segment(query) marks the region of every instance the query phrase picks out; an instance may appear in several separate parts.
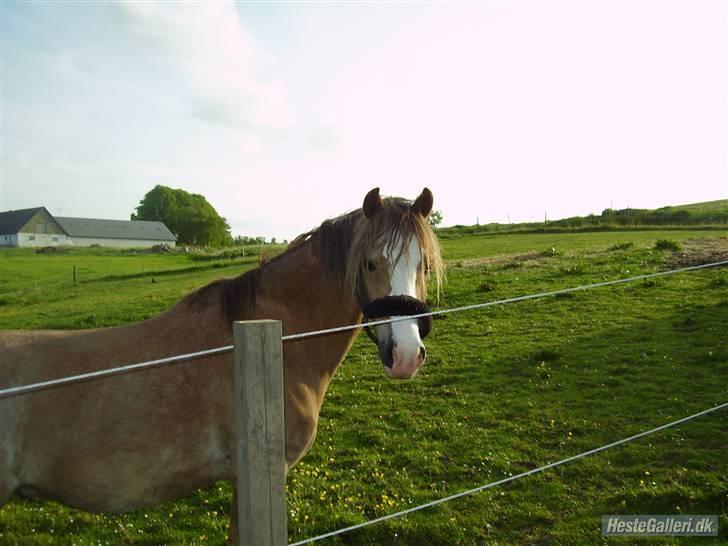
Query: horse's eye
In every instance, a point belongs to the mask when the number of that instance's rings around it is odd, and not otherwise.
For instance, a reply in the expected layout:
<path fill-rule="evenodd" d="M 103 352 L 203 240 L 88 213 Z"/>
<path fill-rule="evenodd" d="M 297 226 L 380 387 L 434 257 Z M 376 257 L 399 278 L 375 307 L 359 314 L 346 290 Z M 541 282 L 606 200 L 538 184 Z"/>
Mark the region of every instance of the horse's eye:
<path fill-rule="evenodd" d="M 367 260 L 366 265 L 367 270 L 369 273 L 373 273 L 377 271 L 377 266 L 375 262 L 371 260 Z"/>

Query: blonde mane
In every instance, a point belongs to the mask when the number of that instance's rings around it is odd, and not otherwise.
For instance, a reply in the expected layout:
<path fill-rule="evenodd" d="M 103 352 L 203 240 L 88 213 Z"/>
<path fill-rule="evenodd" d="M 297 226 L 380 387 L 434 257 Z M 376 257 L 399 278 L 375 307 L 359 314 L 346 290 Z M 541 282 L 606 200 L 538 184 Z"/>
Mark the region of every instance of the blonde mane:
<path fill-rule="evenodd" d="M 361 289 L 360 276 L 366 267 L 368 257 L 372 250 L 389 250 L 400 241 L 401 254 L 407 252 L 411 238 L 416 237 L 420 245 L 422 256 L 418 278 L 418 288 L 422 294 L 427 294 L 428 279 L 434 288 L 434 300 L 439 302 L 444 274 L 444 268 L 439 242 L 427 219 L 420 214 L 412 211 L 410 202 L 400 198 L 385 198 L 381 209 L 373 218 L 366 220 L 361 209 L 324 221 L 318 228 L 297 237 L 284 252 L 262 263 L 255 269 L 233 278 L 218 280 L 186 296 L 182 301 L 188 305 L 197 306 L 209 305 L 215 301 L 220 301 L 227 321 L 243 320 L 254 312 L 259 278 L 267 267 L 280 260 L 289 258 L 305 245 L 312 244 L 318 247 L 318 254 L 327 272 L 350 293 L 355 294 L 361 302 L 366 296 L 359 293 Z"/>

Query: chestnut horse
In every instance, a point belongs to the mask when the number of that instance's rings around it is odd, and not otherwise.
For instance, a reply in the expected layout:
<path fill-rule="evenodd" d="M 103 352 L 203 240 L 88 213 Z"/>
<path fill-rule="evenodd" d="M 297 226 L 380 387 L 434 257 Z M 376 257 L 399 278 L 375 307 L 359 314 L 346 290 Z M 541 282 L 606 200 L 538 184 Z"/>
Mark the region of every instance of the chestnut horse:
<path fill-rule="evenodd" d="M 434 205 L 428 188 L 412 203 L 400 198 L 380 198 L 378 187 L 367 194 L 363 208 L 323 223 L 320 227 L 296 239 L 283 254 L 236 278 L 216 281 L 190 294 L 163 314 L 134 325 L 83 331 L 6 331 L 0 333 L 0 387 L 10 387 L 230 344 L 232 340 L 231 321 L 270 318 L 281 320 L 286 334 L 360 323 L 363 305 L 370 301 L 402 298 L 424 301 L 430 275 L 438 288 L 442 265 L 438 242 L 426 219 Z M 86 511 L 120 513 L 178 498 L 235 474 L 230 462 L 234 443 L 232 355 L 225 354 L 140 372 L 60 387 L 0 400 L 0 507 L 12 495 L 46 497 Z M 357 330 L 288 342 L 284 346 L 286 460 L 288 469 L 302 458 L 314 441 L 319 413 L 328 384 L 357 336 Z M 376 338 L 387 377 L 411 378 L 426 359 L 416 319 L 376 327 Z"/>

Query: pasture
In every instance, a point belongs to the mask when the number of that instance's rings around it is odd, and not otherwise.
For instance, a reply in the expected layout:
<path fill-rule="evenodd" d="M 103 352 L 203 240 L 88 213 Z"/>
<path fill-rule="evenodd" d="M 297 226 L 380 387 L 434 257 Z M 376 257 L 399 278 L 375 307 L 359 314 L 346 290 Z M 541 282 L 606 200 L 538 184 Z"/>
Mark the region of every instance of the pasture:
<path fill-rule="evenodd" d="M 414 381 L 395 382 L 385 379 L 374 345 L 361 335 L 331 384 L 322 410 L 316 444 L 287 478 L 289 539 L 294 541 L 432 500 L 585 451 L 727 401 L 728 351 L 728 269 L 718 268 L 447 316 L 436 322 L 427 341 L 428 361 Z M 592 457 L 437 507 L 322 542 L 328 544 L 468 545 L 473 544 L 601 544 L 601 514 L 720 514 L 720 538 L 658 538 L 630 540 L 630 544 L 724 543 L 728 538 L 728 470 L 726 413 L 722 411 Z M 450 307 L 614 279 L 728 258 L 728 236 L 718 231 L 663 230 L 544 234 L 509 234 L 449 237 L 442 240 L 449 275 L 439 307 Z M 76 250 L 66 254 L 42 255 L 20 250 L 0 251 L 0 328 L 92 328 L 144 320 L 169 307 L 187 292 L 221 276 L 232 276 L 256 265 L 257 257 L 196 261 L 187 254 L 156 255 Z M 0 510 L 0 544 L 196 544 L 223 544 L 229 520 L 229 485 L 221 482 L 186 499 L 119 516 L 88 514 L 40 500 L 13 500 Z M 676 240 L 681 250 L 655 250 L 657 240 Z M 79 283 L 72 287 L 71 266 L 78 265 Z"/>

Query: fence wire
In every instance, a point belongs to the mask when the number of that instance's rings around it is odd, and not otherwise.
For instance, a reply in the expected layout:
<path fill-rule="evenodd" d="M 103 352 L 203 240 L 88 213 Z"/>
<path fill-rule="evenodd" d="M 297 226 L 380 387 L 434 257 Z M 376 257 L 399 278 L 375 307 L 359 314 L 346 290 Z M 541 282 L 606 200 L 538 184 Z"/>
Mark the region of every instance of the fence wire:
<path fill-rule="evenodd" d="M 691 415 L 561 460 L 461 492 L 381 517 L 289 544 L 289 546 L 301 546 L 336 536 L 392 519 L 397 518 L 447 502 L 473 494 L 572 462 L 580 459 L 627 443 L 728 407 L 728 401 L 716 406 Z M 26 394 L 54 387 L 144 370 L 156 367 L 232 352 L 235 346 L 230 345 L 132 364 L 26 385 L 8 388 L 0 390 L 0 399 Z M 728 265 L 728 260 L 659 272 L 551 291 L 474 304 L 409 316 L 373 321 L 366 324 L 373 326 L 428 316 L 433 316 L 461 312 L 590 289 L 608 286 L 724 265 Z M 362 324 L 350 325 L 283 336 L 281 341 L 293 341 L 358 329 Z"/>
<path fill-rule="evenodd" d="M 22 294 L 26 294 L 44 290 L 48 288 L 54 287 L 67 282 L 72 282 L 71 274 L 65 274 L 56 275 L 35 280 L 25 280 L 14 283 L 13 289 L 18 285 L 34 285 L 27 288 L 22 288 L 8 292 L 0 292 L 0 297 L 13 297 Z M 54 279 L 62 279 L 49 283 L 45 282 Z"/>
<path fill-rule="evenodd" d="M 17 396 L 64 385 L 119 375 L 186 361 L 232 352 L 234 348 L 233 344 L 185 354 L 115 367 L 26 385 L 0 389 L 0 400 L 13 396 Z M 367 322 L 368 327 L 425 317 L 468 311 L 523 301 L 548 297 L 568 293 L 632 282 L 657 277 L 720 266 L 728 264 L 728 260 L 641 275 L 551 291 L 468 305 L 408 316 L 397 317 Z M 359 329 L 363 324 L 355 324 L 282 336 L 282 342 L 293 341 Z"/>
<path fill-rule="evenodd" d="M 541 298 L 602 287 L 615 285 L 662 276 L 724 265 L 728 265 L 728 260 L 659 272 L 602 282 L 533 294 L 514 297 L 501 300 L 472 304 L 458 307 L 399 317 L 366 322 L 366 326 L 375 326 L 424 317 L 441 315 L 480 309 L 500 305 Z M 341 332 L 362 327 L 362 323 L 332 328 L 283 336 L 283 341 L 289 341 Z"/>
<path fill-rule="evenodd" d="M 369 526 L 378 523 L 400 517 L 431 507 L 479 492 L 566 464 L 580 459 L 627 443 L 719 410 L 728 407 L 728 401 L 721 404 L 686 417 L 676 420 L 637 434 L 578 454 L 558 461 L 483 485 L 423 504 L 347 527 L 289 544 L 288 546 L 300 546 L 336 536 Z"/>

